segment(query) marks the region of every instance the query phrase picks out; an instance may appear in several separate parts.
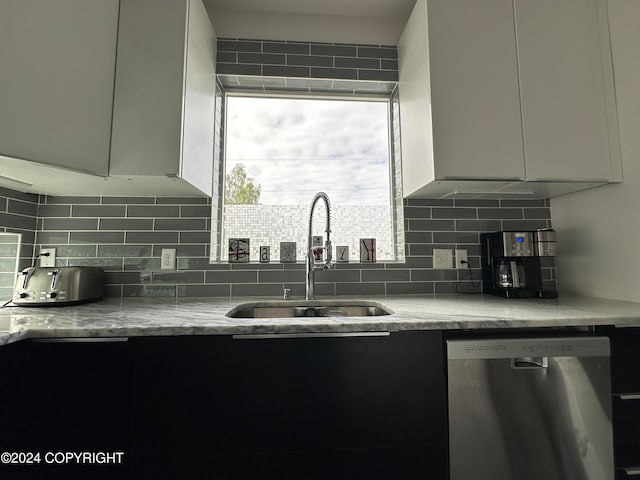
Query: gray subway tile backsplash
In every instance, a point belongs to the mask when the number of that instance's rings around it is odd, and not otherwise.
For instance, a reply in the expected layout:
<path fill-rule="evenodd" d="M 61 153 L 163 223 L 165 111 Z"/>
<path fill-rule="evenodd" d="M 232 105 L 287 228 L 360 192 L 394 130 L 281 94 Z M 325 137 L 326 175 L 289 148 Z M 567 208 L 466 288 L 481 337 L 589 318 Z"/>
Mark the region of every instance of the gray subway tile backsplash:
<path fill-rule="evenodd" d="M 238 63 L 243 64 L 258 64 L 277 65 L 281 65 L 285 64 L 286 58 L 285 56 L 280 54 L 262 53 L 238 53 Z"/>
<path fill-rule="evenodd" d="M 389 81 L 389 82 L 397 80 L 397 72 L 392 70 L 384 70 L 362 69 L 357 69 L 358 75 L 358 80 L 369 81 Z"/>
<path fill-rule="evenodd" d="M 359 46 L 357 49 L 357 56 L 359 57 L 393 59 L 398 59 L 397 50 L 395 47 L 389 47 Z"/>
<path fill-rule="evenodd" d="M 345 44 L 323 44 L 299 42 L 286 42 L 220 38 L 217 43 L 218 50 L 217 73 L 227 76 L 236 75 L 242 76 L 329 79 L 344 79 L 368 82 L 376 81 L 394 83 L 398 81 L 397 50 L 396 46 L 361 46 Z M 234 87 L 234 79 L 225 77 L 223 84 Z M 320 88 L 329 91 L 338 91 L 339 87 L 332 85 Z M 292 90 L 297 87 L 288 84 L 287 89 Z M 298 87 L 308 91 L 308 85 Z M 391 86 L 382 91 L 392 91 Z M 276 90 L 283 87 L 274 86 Z"/>
<path fill-rule="evenodd" d="M 355 57 L 357 54 L 357 47 L 349 45 L 316 44 L 310 44 L 310 53 L 313 55 L 323 55 L 332 56 Z"/>
<path fill-rule="evenodd" d="M 142 229 L 146 231 L 126 231 L 126 242 L 129 243 L 152 244 L 175 244 L 179 242 L 180 234 L 179 232 L 158 232 L 152 231 L 152 226 Z"/>
<path fill-rule="evenodd" d="M 261 65 L 252 64 L 226 63 L 218 63 L 216 67 L 216 73 L 219 75 L 245 75 L 258 76 L 262 75 L 262 70 Z"/>
<path fill-rule="evenodd" d="M 258 52 L 262 51 L 262 46 L 261 42 L 255 41 L 245 41 L 233 39 L 218 39 L 217 44 L 217 48 L 218 52 L 230 51 L 237 52 Z"/>
<path fill-rule="evenodd" d="M 10 213 L 29 216 L 33 217 L 37 216 L 38 205 L 31 202 L 13 199 L 9 199 L 6 205 L 6 211 Z"/>
<path fill-rule="evenodd" d="M 71 217 L 124 217 L 126 207 L 123 205 L 72 205 L 71 212 Z"/>
<path fill-rule="evenodd" d="M 524 214 L 522 208 L 478 208 L 478 219 L 522 219 Z"/>
<path fill-rule="evenodd" d="M 124 232 L 88 232 L 74 231 L 69 233 L 69 239 L 70 243 L 85 244 L 89 243 L 102 244 L 123 244 L 125 236 Z"/>
<path fill-rule="evenodd" d="M 145 217 L 149 218 L 170 217 L 179 217 L 180 213 L 180 207 L 177 205 L 128 205 L 126 215 L 129 217 Z"/>
<path fill-rule="evenodd" d="M 132 257 L 152 257 L 152 246 L 147 244 L 140 245 L 98 245 L 97 257 L 117 257 L 121 258 Z"/>
<path fill-rule="evenodd" d="M 549 219 L 551 218 L 550 214 L 550 210 L 547 208 L 528 208 L 524 210 L 524 219 Z"/>
<path fill-rule="evenodd" d="M 26 194 L 0 188 L 0 231 L 16 231 L 23 234 L 21 269 L 31 264 L 33 253 L 43 247 L 57 247 L 57 265 L 98 265 L 106 270 L 108 282 L 107 295 L 118 297 L 149 296 L 178 297 L 281 296 L 283 288 L 291 288 L 296 296 L 304 295 L 304 264 L 247 264 L 209 263 L 210 200 L 206 198 L 134 197 L 50 197 Z M 327 272 L 317 272 L 317 291 L 319 295 L 378 295 L 454 293 L 458 290 L 477 292 L 481 250 L 479 241 L 481 232 L 552 227 L 549 202 L 544 200 L 497 200 L 409 199 L 404 201 L 406 259 L 404 263 L 339 264 Z M 433 270 L 433 248 L 467 249 L 470 263 L 476 274 L 475 283 L 469 281 L 466 270 Z M 176 248 L 178 270 L 165 272 L 159 268 L 162 248 Z M 555 260 L 545 257 L 542 261 L 544 281 L 553 285 L 556 279 Z M 12 201 L 28 202 L 32 207 L 22 206 L 24 215 L 5 212 Z M 105 212 L 120 213 L 122 217 L 104 216 Z M 82 212 L 82 217 L 71 216 Z"/>
<path fill-rule="evenodd" d="M 0 212 L 0 226 L 4 227 L 7 231 L 34 230 L 36 227 L 36 218 L 31 216 Z"/>
<path fill-rule="evenodd" d="M 294 77 L 307 78 L 311 76 L 310 67 L 304 66 L 292 66 L 270 65 L 263 65 L 261 71 L 263 76 L 272 77 L 272 76 L 279 77 Z"/>
<path fill-rule="evenodd" d="M 154 220 L 153 219 L 109 218 L 100 218 L 98 228 L 100 230 L 117 230 L 121 231 L 138 230 L 148 230 L 152 229 Z"/>
<path fill-rule="evenodd" d="M 288 55 L 286 58 L 286 64 L 291 65 L 299 66 L 320 67 L 333 67 L 334 65 L 334 61 L 333 57 L 326 56 L 308 55 Z M 336 67 L 340 65 L 335 65 Z"/>
<path fill-rule="evenodd" d="M 262 51 L 266 53 L 281 53 L 285 54 L 306 55 L 310 55 L 310 45 L 306 43 L 275 42 L 266 41 L 262 43 Z M 219 57 L 216 61 L 220 61 Z"/>
<path fill-rule="evenodd" d="M 375 69 L 380 69 L 381 64 L 379 59 L 360 58 L 352 57 L 336 57 L 334 62 L 334 66 L 338 68 L 352 68 Z M 325 58 L 331 58 L 329 57 L 322 57 Z"/>
<path fill-rule="evenodd" d="M 101 204 L 101 197 L 97 196 L 47 196 L 45 200 L 46 204 L 67 204 L 71 205 L 88 204 Z"/>
<path fill-rule="evenodd" d="M 437 207 L 431 209 L 432 218 L 436 219 L 438 218 L 473 219 L 477 218 L 477 210 L 474 208 L 466 208 L 462 207 L 452 208 L 447 208 Z"/>
<path fill-rule="evenodd" d="M 356 69 L 329 68 L 317 67 L 311 67 L 310 77 L 315 78 L 322 78 L 343 79 L 358 80 L 358 70 Z"/>
<path fill-rule="evenodd" d="M 206 219 L 202 218 L 197 219 L 195 218 L 190 218 L 186 219 L 155 219 L 155 229 L 158 230 L 186 231 L 186 230 L 193 231 L 198 231 L 206 230 Z"/>
<path fill-rule="evenodd" d="M 111 204 L 133 205 L 136 204 L 151 204 L 155 203 L 156 199 L 155 197 L 133 197 L 111 196 L 107 196 L 102 198 L 102 204 L 106 205 Z"/>
<path fill-rule="evenodd" d="M 43 227 L 41 228 L 45 231 L 56 230 L 74 231 L 75 230 L 97 230 L 98 228 L 99 218 L 45 218 L 43 222 Z"/>

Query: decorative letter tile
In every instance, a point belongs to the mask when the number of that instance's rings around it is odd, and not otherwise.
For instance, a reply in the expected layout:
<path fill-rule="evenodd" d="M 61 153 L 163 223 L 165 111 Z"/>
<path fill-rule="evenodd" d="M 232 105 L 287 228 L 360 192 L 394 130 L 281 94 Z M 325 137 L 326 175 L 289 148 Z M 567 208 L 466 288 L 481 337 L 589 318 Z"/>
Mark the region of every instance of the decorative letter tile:
<path fill-rule="evenodd" d="M 229 263 L 248 263 L 250 258 L 250 252 L 249 248 L 250 242 L 249 238 L 229 238 L 229 246 L 228 259 Z"/>
<path fill-rule="evenodd" d="M 260 246 L 259 249 L 260 257 L 259 261 L 261 262 L 259 263 L 269 263 L 270 261 L 270 247 L 268 246 Z"/>
<path fill-rule="evenodd" d="M 340 263 L 350 262 L 349 261 L 349 247 L 347 246 L 336 246 L 336 261 Z"/>
<path fill-rule="evenodd" d="M 296 242 L 280 242 L 280 263 L 296 263 Z"/>
<path fill-rule="evenodd" d="M 375 238 L 363 239 L 361 238 L 359 243 L 360 247 L 360 262 L 367 263 L 371 263 L 376 261 L 376 242 Z"/>

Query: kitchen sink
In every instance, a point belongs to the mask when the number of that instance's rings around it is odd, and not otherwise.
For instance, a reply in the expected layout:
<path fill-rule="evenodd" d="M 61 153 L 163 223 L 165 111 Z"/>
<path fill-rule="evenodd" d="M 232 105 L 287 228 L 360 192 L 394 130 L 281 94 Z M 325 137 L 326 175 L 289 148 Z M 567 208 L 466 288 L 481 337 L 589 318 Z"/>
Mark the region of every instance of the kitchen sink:
<path fill-rule="evenodd" d="M 287 301 L 271 301 L 255 302 L 240 304 L 225 314 L 229 318 L 284 318 L 307 317 L 349 317 L 382 316 L 395 313 L 384 305 L 378 302 L 359 300 L 306 300 L 300 301 L 291 300 Z"/>

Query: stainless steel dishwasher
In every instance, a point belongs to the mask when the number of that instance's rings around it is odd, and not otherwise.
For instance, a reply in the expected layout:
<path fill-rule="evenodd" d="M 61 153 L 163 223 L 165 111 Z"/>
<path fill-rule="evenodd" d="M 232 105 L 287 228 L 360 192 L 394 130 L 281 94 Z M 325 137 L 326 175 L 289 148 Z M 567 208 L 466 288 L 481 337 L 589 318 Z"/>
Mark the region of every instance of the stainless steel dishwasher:
<path fill-rule="evenodd" d="M 609 340 L 603 337 L 549 338 L 447 340 L 450 480 L 614 480 L 610 393 Z"/>

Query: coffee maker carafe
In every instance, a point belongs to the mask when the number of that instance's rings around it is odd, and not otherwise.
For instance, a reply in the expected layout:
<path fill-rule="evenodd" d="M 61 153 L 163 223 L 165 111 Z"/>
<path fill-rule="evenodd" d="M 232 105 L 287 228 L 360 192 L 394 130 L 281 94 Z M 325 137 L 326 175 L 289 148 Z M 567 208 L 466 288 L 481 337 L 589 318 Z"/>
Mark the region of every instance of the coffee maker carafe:
<path fill-rule="evenodd" d="M 509 298 L 530 298 L 557 297 L 557 291 L 543 289 L 540 256 L 551 256 L 555 255 L 555 239 L 553 230 L 547 229 L 544 233 L 527 231 L 505 231 L 481 234 L 482 248 L 483 292 Z M 543 244 L 544 239 L 544 250 L 539 247 Z"/>

